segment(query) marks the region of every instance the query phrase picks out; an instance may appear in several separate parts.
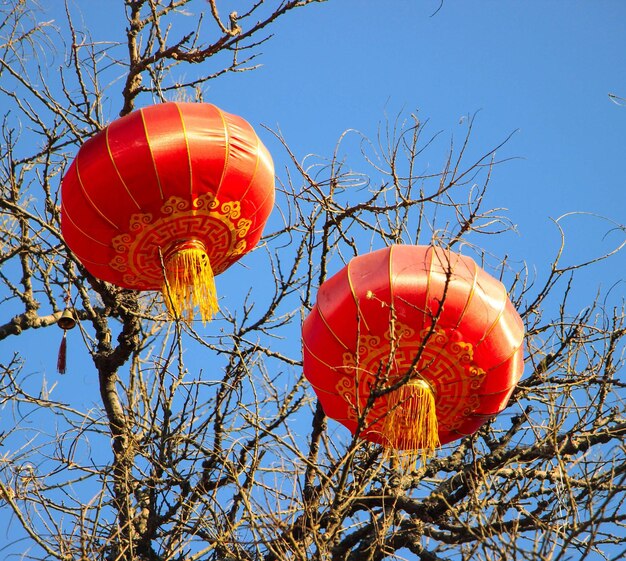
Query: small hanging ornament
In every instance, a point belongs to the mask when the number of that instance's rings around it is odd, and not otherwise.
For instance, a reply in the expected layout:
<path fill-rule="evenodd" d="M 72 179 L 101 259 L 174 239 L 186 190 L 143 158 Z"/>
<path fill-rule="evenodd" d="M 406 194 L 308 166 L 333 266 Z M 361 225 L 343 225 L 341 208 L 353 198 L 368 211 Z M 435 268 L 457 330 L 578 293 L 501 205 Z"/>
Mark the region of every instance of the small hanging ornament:
<path fill-rule="evenodd" d="M 67 331 L 74 328 L 76 324 L 76 321 L 73 312 L 70 308 L 66 308 L 57 321 L 57 325 L 63 330 L 63 335 L 58 354 L 57 367 L 59 374 L 66 374 L 67 350 Z"/>

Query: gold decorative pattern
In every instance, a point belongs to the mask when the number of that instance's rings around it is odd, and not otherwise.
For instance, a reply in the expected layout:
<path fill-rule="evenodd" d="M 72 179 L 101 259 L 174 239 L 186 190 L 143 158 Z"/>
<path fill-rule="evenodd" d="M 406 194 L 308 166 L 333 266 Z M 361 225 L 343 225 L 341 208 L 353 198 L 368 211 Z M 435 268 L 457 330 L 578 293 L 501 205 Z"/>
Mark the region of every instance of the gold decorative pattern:
<path fill-rule="evenodd" d="M 336 386 L 336 390 L 349 405 L 349 418 L 356 421 L 366 406 L 372 389 L 389 387 L 409 372 L 422 347 L 421 354 L 413 370 L 415 376 L 427 381 L 435 395 L 437 415 L 441 428 L 452 430 L 460 426 L 463 422 L 479 405 L 477 392 L 484 380 L 485 372 L 473 362 L 473 348 L 471 344 L 451 339 L 452 330 L 436 328 L 431 332 L 426 328 L 417 335 L 411 327 L 394 322 L 384 336 L 364 335 L 360 337 L 357 355 L 349 352 L 343 354 L 343 364 L 338 373 L 343 376 Z M 367 417 L 370 426 L 384 418 L 388 410 L 387 397 L 377 398 Z"/>
<path fill-rule="evenodd" d="M 230 201 L 222 203 L 210 193 L 206 193 L 191 201 L 175 196 L 168 198 L 162 206 L 157 217 L 152 213 L 136 213 L 131 216 L 128 232 L 116 236 L 112 241 L 116 254 L 110 263 L 111 267 L 123 274 L 124 282 L 130 285 L 140 285 L 147 289 L 160 289 L 163 282 L 163 274 L 159 254 L 159 248 L 163 253 L 171 243 L 191 238 L 197 238 L 204 242 L 215 274 L 222 272 L 230 263 L 228 258 L 243 254 L 248 246 L 245 238 L 251 225 L 251 220 L 241 218 L 241 207 L 239 201 Z"/>

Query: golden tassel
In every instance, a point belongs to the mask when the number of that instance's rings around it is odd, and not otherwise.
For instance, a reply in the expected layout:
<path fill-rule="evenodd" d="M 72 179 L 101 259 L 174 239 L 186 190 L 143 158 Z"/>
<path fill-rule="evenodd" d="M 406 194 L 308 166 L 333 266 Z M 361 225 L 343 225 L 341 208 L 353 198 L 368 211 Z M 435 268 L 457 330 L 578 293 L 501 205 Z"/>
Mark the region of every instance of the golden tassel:
<path fill-rule="evenodd" d="M 419 458 L 424 462 L 434 455 L 435 450 L 439 444 L 435 397 L 433 390 L 427 382 L 420 378 L 411 380 L 390 394 L 388 398 L 389 411 L 383 422 L 382 432 L 387 444 L 387 448 L 392 456 L 400 461 L 403 466 L 408 467 L 414 465 Z"/>
<path fill-rule="evenodd" d="M 164 255 L 165 279 L 162 290 L 167 307 L 174 316 L 190 322 L 193 318 L 195 308 L 198 308 L 203 324 L 211 320 L 218 310 L 217 296 L 213 272 L 210 263 L 204 244 L 198 240 L 187 240 L 179 242 Z"/>

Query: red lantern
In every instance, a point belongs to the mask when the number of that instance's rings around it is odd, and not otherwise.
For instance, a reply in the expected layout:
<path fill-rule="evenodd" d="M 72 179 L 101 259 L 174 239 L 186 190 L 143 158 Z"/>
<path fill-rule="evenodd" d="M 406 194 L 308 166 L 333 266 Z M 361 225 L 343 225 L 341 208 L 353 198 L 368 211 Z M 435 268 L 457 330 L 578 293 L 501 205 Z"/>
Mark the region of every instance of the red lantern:
<path fill-rule="evenodd" d="M 421 450 L 428 456 L 439 443 L 443 444 L 472 433 L 488 420 L 503 410 L 523 371 L 523 322 L 510 302 L 503 284 L 478 267 L 472 259 L 440 248 L 406 245 L 397 245 L 357 257 L 319 288 L 316 304 L 303 324 L 303 371 L 314 388 L 326 414 L 366 439 L 395 450 Z"/>
<path fill-rule="evenodd" d="M 274 172 L 271 156 L 249 124 L 241 118 L 224 112 L 211 104 L 171 102 L 143 108 L 117 120 L 86 142 L 79 150 L 62 183 L 62 231 L 65 242 L 92 275 L 122 287 L 137 290 L 162 290 L 169 309 L 179 316 L 184 314 L 188 319 L 196 305 L 204 322 L 218 310 L 213 276 L 222 272 L 254 247 L 259 240 L 274 203 Z"/>

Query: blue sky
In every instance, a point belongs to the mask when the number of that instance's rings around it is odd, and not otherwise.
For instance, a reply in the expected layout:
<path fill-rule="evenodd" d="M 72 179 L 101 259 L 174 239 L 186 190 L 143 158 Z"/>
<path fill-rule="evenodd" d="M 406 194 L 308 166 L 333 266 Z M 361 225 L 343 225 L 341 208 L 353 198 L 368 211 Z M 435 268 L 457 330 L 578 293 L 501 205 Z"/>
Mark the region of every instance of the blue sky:
<path fill-rule="evenodd" d="M 244 117 L 257 128 L 279 129 L 299 158 L 311 153 L 330 156 L 342 131 L 356 129 L 373 138 L 381 121 L 416 111 L 431 133 L 442 131 L 441 159 L 451 138 L 460 141 L 466 130 L 468 116 L 477 113 L 472 143 L 477 155 L 497 145 L 511 133 L 516 132 L 498 156 L 517 159 L 496 168 L 490 194 L 492 205 L 509 209 L 507 214 L 518 227 L 518 237 L 506 237 L 506 251 L 534 266 L 544 264 L 559 246 L 558 231 L 550 221 L 568 212 L 593 212 L 620 223 L 626 222 L 626 108 L 612 102 L 608 93 L 626 97 L 626 3 L 618 0 L 600 2 L 492 0 L 486 1 L 392 0 L 384 3 L 374 0 L 334 0 L 293 11 L 271 30 L 276 35 L 261 47 L 258 70 L 225 76 L 207 84 L 203 99 Z M 566 258 L 585 260 L 622 239 L 615 233 L 604 241 L 602 237 L 611 224 L 589 216 L 577 216 L 564 221 L 568 242 Z M 112 38 L 108 30 L 123 13 L 108 0 L 76 1 L 92 34 L 99 39 Z M 615 271 L 614 281 L 622 279 L 626 253 L 601 266 L 603 281 Z M 269 133 L 260 132 L 276 159 L 278 176 L 286 160 L 284 153 Z M 207 7 L 199 0 L 189 8 L 188 29 L 192 29 L 198 9 Z M 109 108 L 113 119 L 121 104 L 115 99 Z M 433 170 L 441 163 L 435 159 L 423 162 Z"/>
<path fill-rule="evenodd" d="M 416 111 L 432 132 L 442 131 L 443 139 L 462 139 L 467 121 L 461 118 L 478 112 L 472 142 L 477 153 L 493 147 L 515 130 L 514 136 L 498 155 L 517 159 L 496 168 L 490 194 L 493 206 L 509 208 L 508 215 L 518 227 L 518 236 L 508 237 L 501 250 L 540 268 L 556 251 L 560 238 L 551 220 L 570 212 L 592 212 L 623 224 L 626 220 L 626 110 L 610 100 L 609 93 L 626 96 L 626 3 L 620 1 L 594 2 L 568 1 L 444 1 L 419 1 L 397 0 L 383 3 L 372 0 L 340 0 L 312 6 L 283 21 L 274 39 L 263 47 L 262 68 L 252 73 L 232 76 L 209 85 L 206 99 L 246 115 L 252 121 L 279 128 L 299 157 L 312 152 L 329 156 L 341 132 L 352 127 L 372 137 L 383 118 Z M 567 236 L 566 263 L 585 260 L 624 239 L 615 233 L 603 239 L 611 223 L 580 214 L 562 222 Z M 622 253 L 584 276 L 592 294 L 598 279 L 606 287 L 625 278 L 626 254 Z M 622 298 L 626 290 L 622 282 L 619 292 Z"/>

